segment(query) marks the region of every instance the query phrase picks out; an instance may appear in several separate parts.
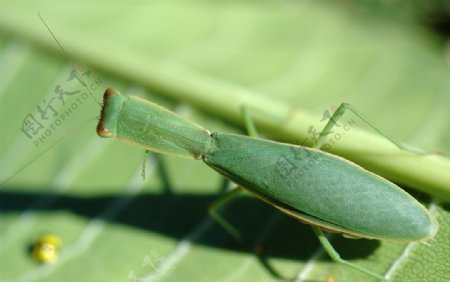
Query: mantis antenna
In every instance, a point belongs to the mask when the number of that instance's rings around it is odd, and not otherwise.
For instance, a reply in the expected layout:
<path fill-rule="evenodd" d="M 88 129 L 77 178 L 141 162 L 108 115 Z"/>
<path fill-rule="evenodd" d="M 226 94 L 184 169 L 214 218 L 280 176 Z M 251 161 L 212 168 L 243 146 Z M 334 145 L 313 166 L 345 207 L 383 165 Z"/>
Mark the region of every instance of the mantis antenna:
<path fill-rule="evenodd" d="M 56 145 L 62 142 L 67 138 L 77 132 L 87 124 L 99 118 L 94 117 L 90 118 L 77 127 L 56 140 L 56 141 L 46 148 L 23 165 L 19 167 L 16 171 L 2 180 L 0 180 L 0 187 L 9 180 L 18 174 L 30 165 L 35 161 L 45 154 Z M 52 31 L 49 26 L 43 18 L 39 12 L 38 15 L 40 19 L 53 38 L 64 55 L 68 61 L 69 61 L 73 68 L 77 79 L 86 90 L 96 103 L 102 108 L 102 104 L 96 99 L 91 90 L 82 78 L 79 72 L 75 63 L 67 53 Z"/>
<path fill-rule="evenodd" d="M 77 67 L 73 60 L 71 58 L 67 53 L 52 31 L 49 26 L 43 18 L 39 12 L 38 15 L 40 19 L 47 29 L 53 38 L 64 55 L 71 64 L 75 72 L 76 76 L 78 80 L 84 87 L 88 92 L 90 96 L 94 99 L 97 104 L 101 107 L 102 105 L 95 97 L 92 92 L 82 78 L 77 69 Z"/>

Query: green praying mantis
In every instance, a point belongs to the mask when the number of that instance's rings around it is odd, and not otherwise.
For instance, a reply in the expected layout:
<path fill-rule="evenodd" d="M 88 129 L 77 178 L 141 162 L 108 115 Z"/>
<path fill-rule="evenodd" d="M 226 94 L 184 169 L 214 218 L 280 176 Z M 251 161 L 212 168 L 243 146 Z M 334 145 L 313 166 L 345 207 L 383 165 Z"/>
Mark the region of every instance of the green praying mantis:
<path fill-rule="evenodd" d="M 240 194 L 245 189 L 263 201 L 290 216 L 311 225 L 324 249 L 333 260 L 382 281 L 388 281 L 383 276 L 341 258 L 324 234 L 322 230 L 339 233 L 347 237 L 410 242 L 427 240 L 433 238 L 439 229 L 438 223 L 423 205 L 395 184 L 345 159 L 319 150 L 326 137 L 346 110 L 351 111 L 401 149 L 416 152 L 390 137 L 358 111 L 350 105 L 344 103 L 339 106 L 321 132 L 314 148 L 277 142 L 258 138 L 256 128 L 249 108 L 244 106 L 242 110 L 243 119 L 249 136 L 216 132 L 212 133 L 201 126 L 178 115 L 154 103 L 135 96 L 125 96 L 110 87 L 104 93 L 100 119 L 97 126 L 97 134 L 104 138 L 115 138 L 150 151 L 203 161 L 207 165 L 239 186 L 210 204 L 209 212 L 213 219 L 229 233 L 239 241 L 242 237 L 239 231 L 217 212 L 218 208 Z M 38 15 L 63 52 L 68 57 L 66 53 L 42 17 Z"/>
<path fill-rule="evenodd" d="M 350 161 L 319 150 L 323 140 L 346 110 L 353 112 L 402 149 L 408 149 L 389 137 L 349 104 L 342 104 L 331 117 L 321 133 L 315 149 L 257 138 L 257 133 L 249 108 L 243 107 L 242 114 L 249 136 L 216 132 L 212 133 L 199 125 L 180 116 L 156 104 L 135 96 L 125 96 L 109 87 L 105 92 L 97 132 L 100 137 L 109 138 L 114 137 L 122 141 L 139 146 L 149 151 L 199 160 L 239 186 L 230 191 L 211 204 L 209 211 L 213 219 L 234 237 L 239 240 L 242 236 L 237 229 L 217 212 L 217 208 L 239 195 L 244 189 L 286 214 L 311 225 L 321 244 L 332 259 L 337 262 L 381 280 L 386 281 L 384 277 L 369 270 L 341 258 L 324 234 L 322 230 L 340 233 L 347 237 L 411 242 L 426 240 L 434 237 L 438 229 L 438 223 L 428 211 L 415 199 L 395 184 L 358 166 Z"/>

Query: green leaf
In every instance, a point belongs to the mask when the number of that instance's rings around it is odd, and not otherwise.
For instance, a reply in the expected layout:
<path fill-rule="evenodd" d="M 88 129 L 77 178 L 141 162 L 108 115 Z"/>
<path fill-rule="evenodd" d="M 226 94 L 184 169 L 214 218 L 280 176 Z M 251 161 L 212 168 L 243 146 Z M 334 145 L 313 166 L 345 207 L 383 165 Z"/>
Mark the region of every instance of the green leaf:
<path fill-rule="evenodd" d="M 95 74 L 82 77 L 93 87 L 93 96 L 100 98 L 104 88 L 112 86 L 127 94 L 140 95 L 178 111 L 213 131 L 240 132 L 239 108 L 243 103 L 255 109 L 258 128 L 272 138 L 297 143 L 307 137 L 309 126 L 321 129 L 323 113 L 343 101 L 350 103 L 397 139 L 432 152 L 450 153 L 448 66 L 435 39 L 419 28 L 364 18 L 331 4 L 259 2 L 170 1 L 133 4 L 119 4 L 82 2 L 46 5 L 29 1 L 1 1 L 0 17 L 0 125 L 3 133 L 0 142 L 1 181 L 35 158 L 34 162 L 0 186 L 0 281 L 122 281 L 145 278 L 149 281 L 274 281 L 282 280 L 323 281 L 330 275 L 337 281 L 374 281 L 327 259 L 309 227 L 282 215 L 252 197 L 243 197 L 227 206 L 223 214 L 241 230 L 246 240 L 243 245 L 237 244 L 206 215 L 207 206 L 221 192 L 222 178 L 199 162 L 163 157 L 150 159 L 145 183 L 140 177 L 143 155 L 140 149 L 115 141 L 103 141 L 95 135 L 93 117 L 98 115 L 99 107 L 90 97 L 77 103 L 76 96 L 65 96 L 67 104 L 63 105 L 55 97 L 55 115 L 46 124 L 49 134 L 42 131 L 32 142 L 20 129 L 27 114 L 39 115 L 38 106 L 44 107 L 55 94 L 58 84 L 63 90 L 82 89 L 75 78 L 69 82 L 71 67 L 36 14 L 40 12 L 71 58 L 90 66 Z M 427 244 L 351 240 L 335 235 L 331 238 L 343 256 L 380 274 L 387 273 L 395 281 L 449 281 L 449 216 L 447 207 L 432 202 L 432 209 L 440 224 L 440 232 Z M 333 135 L 331 151 L 350 159 L 383 176 L 435 196 L 450 199 L 449 159 L 437 156 L 417 156 L 402 152 L 375 134 L 368 133 L 362 122 L 350 115 L 345 120 L 354 119 L 358 125 L 338 140 Z M 56 233 L 64 241 L 59 260 L 54 265 L 42 266 L 32 260 L 28 247 L 34 238 L 45 232 Z M 67 117 L 57 126 L 55 120 Z"/>

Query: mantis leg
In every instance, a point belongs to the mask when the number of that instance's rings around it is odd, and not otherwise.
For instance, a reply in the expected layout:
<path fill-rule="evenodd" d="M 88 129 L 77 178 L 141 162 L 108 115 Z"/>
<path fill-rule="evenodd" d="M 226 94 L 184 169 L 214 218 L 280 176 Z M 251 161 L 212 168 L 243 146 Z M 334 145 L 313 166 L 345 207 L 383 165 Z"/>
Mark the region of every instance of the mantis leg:
<path fill-rule="evenodd" d="M 142 166 L 141 176 L 144 181 L 146 177 L 146 164 L 148 161 L 151 154 L 149 150 L 145 150 Z"/>
<path fill-rule="evenodd" d="M 339 254 L 334 248 L 323 232 L 320 228 L 316 226 L 312 226 L 314 232 L 318 238 L 324 249 L 327 253 L 332 259 L 333 261 L 346 265 L 346 266 L 366 274 L 378 279 L 381 281 L 388 281 L 387 279 L 382 276 L 364 268 L 357 265 L 348 261 L 342 259 Z"/>
<path fill-rule="evenodd" d="M 234 198 L 245 189 L 239 186 L 238 187 L 228 192 L 214 202 L 209 206 L 209 213 L 213 219 L 238 241 L 242 241 L 242 237 L 239 231 L 217 212 L 218 208 Z M 244 121 L 245 126 L 249 136 L 256 137 L 257 135 L 257 131 L 254 123 L 251 117 L 250 109 L 244 105 L 241 109 L 241 113 Z"/>
<path fill-rule="evenodd" d="M 349 110 L 370 126 L 376 131 L 402 150 L 407 151 L 414 153 L 423 154 L 424 152 L 415 148 L 411 148 L 401 143 L 390 136 L 375 124 L 372 122 L 360 112 L 350 104 L 346 103 L 341 103 L 338 108 L 331 117 L 321 132 L 314 147 L 320 149 L 323 145 L 324 142 L 327 135 L 330 134 L 333 127 L 337 125 L 337 121 L 341 118 L 346 110 Z"/>
<path fill-rule="evenodd" d="M 238 187 L 228 192 L 215 201 L 210 205 L 208 210 L 211 217 L 231 235 L 237 240 L 241 242 L 242 238 L 241 233 L 223 217 L 217 212 L 218 208 L 234 198 L 244 190 L 242 187 L 238 186 Z"/>
<path fill-rule="evenodd" d="M 254 122 L 251 115 L 251 111 L 249 107 L 247 106 L 242 106 L 241 109 L 241 114 L 243 119 L 244 125 L 246 129 L 247 133 L 250 137 L 257 137 L 258 135 L 258 133 Z"/>

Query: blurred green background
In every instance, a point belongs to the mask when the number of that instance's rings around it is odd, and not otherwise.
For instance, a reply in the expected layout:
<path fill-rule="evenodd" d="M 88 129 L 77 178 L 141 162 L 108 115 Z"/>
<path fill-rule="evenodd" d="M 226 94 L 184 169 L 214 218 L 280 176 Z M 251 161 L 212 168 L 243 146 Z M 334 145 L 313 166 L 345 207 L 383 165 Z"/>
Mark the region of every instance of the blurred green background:
<path fill-rule="evenodd" d="M 370 278 L 331 262 L 323 252 L 309 227 L 283 215 L 252 197 L 243 197 L 225 208 L 224 215 L 244 233 L 245 243 L 239 245 L 207 216 L 207 206 L 227 187 L 221 177 L 199 162 L 152 155 L 146 167 L 147 180 L 141 178 L 143 150 L 116 141 L 97 138 L 94 130 L 100 106 L 91 98 L 84 99 L 80 93 L 85 91 L 74 77 L 70 61 L 63 55 L 39 18 L 38 13 L 46 20 L 99 101 L 106 87 L 113 87 L 126 94 L 139 95 L 168 107 L 214 131 L 243 133 L 233 99 L 225 95 L 224 84 L 238 90 L 240 99 L 287 105 L 293 109 L 310 113 L 314 120 L 320 121 L 324 112 L 344 101 L 349 102 L 398 139 L 431 152 L 450 154 L 449 1 L 98 1 L 0 1 L 0 167 L 2 184 L 0 188 L 0 281 L 325 281 L 330 275 L 336 281 L 375 281 Z M 440 224 L 439 234 L 428 244 L 350 240 L 332 234 L 332 240 L 344 257 L 397 281 L 450 281 L 450 217 L 447 206 L 413 190 L 408 190 L 429 205 Z M 59 259 L 54 265 L 41 265 L 33 261 L 28 248 L 35 237 L 48 232 L 56 234 L 64 241 Z M 30 138 L 20 129 L 30 114 L 46 128 Z M 208 85 L 201 101 L 192 94 L 198 85 Z"/>

